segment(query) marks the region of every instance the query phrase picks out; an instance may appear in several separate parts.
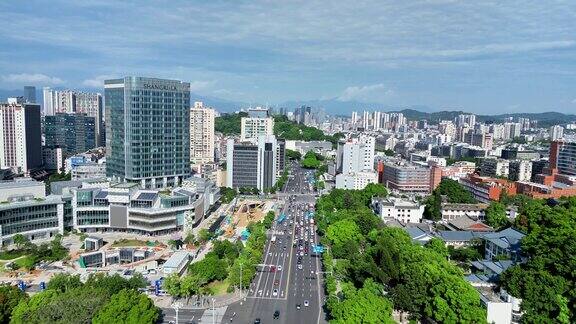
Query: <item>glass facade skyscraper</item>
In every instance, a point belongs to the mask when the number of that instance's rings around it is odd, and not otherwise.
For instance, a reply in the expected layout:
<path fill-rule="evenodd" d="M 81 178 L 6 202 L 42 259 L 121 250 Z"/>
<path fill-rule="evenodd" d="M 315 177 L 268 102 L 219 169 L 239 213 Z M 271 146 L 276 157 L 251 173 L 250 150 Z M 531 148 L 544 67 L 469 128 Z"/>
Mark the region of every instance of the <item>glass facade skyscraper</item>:
<path fill-rule="evenodd" d="M 174 186 L 190 173 L 190 84 L 182 81 L 139 77 L 126 77 L 122 79 L 105 80 L 106 153 L 107 176 L 119 181 L 138 182 L 144 188 L 160 188 Z"/>

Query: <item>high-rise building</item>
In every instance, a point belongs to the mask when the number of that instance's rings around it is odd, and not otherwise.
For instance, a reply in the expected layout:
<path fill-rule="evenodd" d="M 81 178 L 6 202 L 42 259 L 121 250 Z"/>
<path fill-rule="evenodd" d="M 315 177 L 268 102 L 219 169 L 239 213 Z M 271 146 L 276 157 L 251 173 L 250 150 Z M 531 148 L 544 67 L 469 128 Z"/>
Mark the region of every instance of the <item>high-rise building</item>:
<path fill-rule="evenodd" d="M 564 134 L 564 129 L 562 126 L 556 125 L 551 127 L 550 128 L 549 130 L 550 140 L 554 141 L 563 138 Z"/>
<path fill-rule="evenodd" d="M 373 129 L 376 130 L 376 131 L 381 129 L 382 113 L 379 111 L 374 111 L 373 114 Z"/>
<path fill-rule="evenodd" d="M 214 131 L 215 111 L 209 107 L 205 107 L 202 102 L 195 102 L 194 107 L 190 109 L 190 159 L 193 164 L 198 164 L 214 162 Z"/>
<path fill-rule="evenodd" d="M 257 108 L 249 109 L 248 112 L 248 117 L 242 117 L 241 122 L 241 141 L 256 141 L 259 137 L 263 135 L 268 136 L 273 135 L 274 123 L 274 119 L 268 115 L 268 110 L 264 108 L 258 107 Z"/>
<path fill-rule="evenodd" d="M 227 143 L 227 161 L 226 165 L 227 171 L 227 187 L 234 188 L 256 188 L 263 191 L 274 186 L 280 173 L 278 168 L 283 168 L 284 154 L 284 144 L 279 142 L 274 135 L 267 136 L 263 135 L 258 138 L 257 144 L 253 141 L 240 143 L 235 143 L 233 139 L 229 139 Z"/>
<path fill-rule="evenodd" d="M 336 188 L 343 189 L 353 189 L 357 190 L 362 189 L 369 183 L 376 183 L 378 180 L 378 176 L 374 169 L 375 141 L 375 137 L 364 135 L 360 135 L 359 137 L 351 139 L 345 142 L 338 142 L 336 161 Z"/>
<path fill-rule="evenodd" d="M 45 116 L 44 121 L 45 143 L 45 147 L 61 147 L 65 156 L 68 156 L 86 151 L 96 147 L 96 122 L 94 117 L 89 117 L 84 114 L 76 114 L 56 113 L 55 115 L 49 116 Z"/>
<path fill-rule="evenodd" d="M 85 114 L 89 117 L 93 117 L 95 121 L 96 146 L 104 146 L 106 142 L 102 141 L 104 131 L 103 114 L 102 115 L 103 108 L 103 104 L 102 97 L 100 93 L 85 92 L 73 92 L 74 104 L 74 109 L 75 113 L 80 114 Z"/>
<path fill-rule="evenodd" d="M 521 133 L 521 128 L 522 128 L 520 123 L 504 123 L 504 135 L 503 139 L 506 140 L 512 140 L 515 138 L 519 137 Z"/>
<path fill-rule="evenodd" d="M 572 176 L 576 176 L 576 141 L 561 141 L 557 140 L 552 142 L 550 148 L 550 152 L 549 165 L 550 169 L 555 169 L 561 174 Z"/>
<path fill-rule="evenodd" d="M 36 102 L 36 87 L 32 86 L 24 86 L 24 102 L 27 103 L 31 103 L 35 104 Z"/>
<path fill-rule="evenodd" d="M 42 163 L 41 132 L 41 127 L 40 106 L 36 104 L 20 103 L 13 99 L 9 99 L 9 103 L 0 103 L 0 168 L 10 168 L 14 173 L 27 173 L 32 169 L 40 167 Z"/>
<path fill-rule="evenodd" d="M 476 123 L 476 116 L 472 114 L 460 114 L 462 115 L 458 115 L 455 120 L 457 126 L 461 127 L 466 125 L 469 127 L 474 127 L 474 126 Z"/>
<path fill-rule="evenodd" d="M 139 77 L 126 77 L 121 79 L 106 80 L 104 84 L 105 92 L 106 150 L 107 176 L 117 180 L 140 183 L 143 188 L 175 187 L 190 174 L 190 84 L 182 81 Z"/>
<path fill-rule="evenodd" d="M 370 124 L 370 112 L 366 111 L 363 112 L 362 126 L 364 130 L 367 130 Z"/>
<path fill-rule="evenodd" d="M 55 100 L 54 95 L 54 91 L 53 91 L 48 87 L 44 87 L 43 90 L 43 112 L 45 116 L 53 115 L 54 113 Z"/>

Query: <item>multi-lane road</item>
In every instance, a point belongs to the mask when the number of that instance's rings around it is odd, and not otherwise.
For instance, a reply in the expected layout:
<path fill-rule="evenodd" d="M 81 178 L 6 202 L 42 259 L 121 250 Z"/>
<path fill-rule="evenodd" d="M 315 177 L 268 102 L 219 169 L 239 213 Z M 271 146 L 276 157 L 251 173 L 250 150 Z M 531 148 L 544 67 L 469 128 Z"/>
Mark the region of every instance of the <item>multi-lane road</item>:
<path fill-rule="evenodd" d="M 315 197 L 307 178 L 306 171 L 294 164 L 292 173 L 281 196 L 284 201 L 284 205 L 268 234 L 268 241 L 265 247 L 264 257 L 256 275 L 251 284 L 245 301 L 229 306 L 222 322 L 245 323 L 255 323 L 258 319 L 262 323 L 325 323 L 322 305 L 323 297 L 322 292 L 320 256 L 313 253 L 312 247 L 318 243 L 315 227 L 306 215 L 315 202 Z M 285 214 L 285 219 L 279 223 L 279 216 Z M 277 311 L 278 317 L 274 318 Z"/>

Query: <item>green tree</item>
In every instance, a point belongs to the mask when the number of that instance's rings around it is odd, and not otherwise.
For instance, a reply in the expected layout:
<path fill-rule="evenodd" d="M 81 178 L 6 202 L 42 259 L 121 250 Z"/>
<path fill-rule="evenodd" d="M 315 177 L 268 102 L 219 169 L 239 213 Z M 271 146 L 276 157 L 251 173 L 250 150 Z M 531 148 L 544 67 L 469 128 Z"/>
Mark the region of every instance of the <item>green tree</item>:
<path fill-rule="evenodd" d="M 302 154 L 300 152 L 288 149 L 285 150 L 286 157 L 290 159 L 291 160 L 299 160 L 302 158 Z"/>
<path fill-rule="evenodd" d="M 447 248 L 445 244 L 441 239 L 437 238 L 431 238 L 425 245 L 425 247 L 435 252 L 444 257 L 448 257 L 449 253 Z"/>
<path fill-rule="evenodd" d="M 227 269 L 228 265 L 226 260 L 219 259 L 217 255 L 213 252 L 209 252 L 203 259 L 190 265 L 188 271 L 189 273 L 203 278 L 206 282 L 210 282 L 216 280 L 224 280 L 227 276 Z"/>
<path fill-rule="evenodd" d="M 496 229 L 500 229 L 509 225 L 509 221 L 506 214 L 506 206 L 499 202 L 492 202 L 486 209 L 485 214 L 485 220 L 488 225 Z"/>
<path fill-rule="evenodd" d="M 308 151 L 304 156 L 304 157 L 301 163 L 302 167 L 309 169 L 315 169 L 320 167 L 321 163 L 318 159 L 316 155 L 313 151 Z"/>
<path fill-rule="evenodd" d="M 124 289 L 111 297 L 110 301 L 103 306 L 93 319 L 92 323 L 96 324 L 119 323 L 128 323 L 135 324 L 146 323 L 151 324 L 156 323 L 159 317 L 159 310 L 148 297 L 136 291 Z"/>
<path fill-rule="evenodd" d="M 18 249 L 22 249 L 29 241 L 29 239 L 25 236 L 24 235 L 19 233 L 13 236 L 13 241 L 16 246 Z"/>
<path fill-rule="evenodd" d="M 195 244 L 195 237 L 193 233 L 191 232 L 187 232 L 185 237 L 183 241 L 186 244 L 192 245 Z"/>
<path fill-rule="evenodd" d="M 182 296 L 181 291 L 181 281 L 179 276 L 175 273 L 173 273 L 166 277 L 165 278 L 162 283 L 162 289 L 169 293 L 171 296 L 178 297 Z"/>
<path fill-rule="evenodd" d="M 200 229 L 198 233 L 198 239 L 201 244 L 205 243 L 212 239 L 212 233 L 207 229 L 203 229 Z"/>
<path fill-rule="evenodd" d="M 25 300 L 28 298 L 26 294 L 16 287 L 9 284 L 0 284 L 0 324 L 5 324 L 10 322 L 10 318 L 13 310 L 18 304 L 21 300 Z"/>
<path fill-rule="evenodd" d="M 236 190 L 236 189 L 225 187 L 220 187 L 221 199 L 223 203 L 229 203 L 236 197 L 238 193 Z"/>
<path fill-rule="evenodd" d="M 347 287 L 344 291 L 344 300 L 328 304 L 331 310 L 331 314 L 335 319 L 330 322 L 339 323 L 395 323 L 391 316 L 392 310 L 392 305 L 389 300 L 382 296 L 383 288 L 376 284 L 369 278 L 364 284 L 364 287 L 358 290 L 353 287 Z"/>
<path fill-rule="evenodd" d="M 245 112 L 241 112 L 239 113 L 227 114 L 223 114 L 220 116 L 215 118 L 215 131 L 221 133 L 225 135 L 239 135 L 241 131 L 241 117 L 246 117 L 249 115 Z"/>
<path fill-rule="evenodd" d="M 72 275 L 64 273 L 60 273 L 53 276 L 48 283 L 47 286 L 48 289 L 55 290 L 60 292 L 64 292 L 72 289 L 80 287 L 84 284 L 80 281 L 80 275 Z"/>

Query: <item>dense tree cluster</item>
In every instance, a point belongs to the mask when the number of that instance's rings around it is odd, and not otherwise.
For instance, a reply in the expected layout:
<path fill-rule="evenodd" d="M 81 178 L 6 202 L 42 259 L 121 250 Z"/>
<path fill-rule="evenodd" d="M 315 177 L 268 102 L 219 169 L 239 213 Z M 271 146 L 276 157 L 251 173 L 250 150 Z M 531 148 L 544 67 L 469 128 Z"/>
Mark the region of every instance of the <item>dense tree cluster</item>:
<path fill-rule="evenodd" d="M 304 156 L 303 160 L 301 162 L 302 167 L 309 169 L 316 169 L 320 167 L 321 165 L 321 160 L 319 160 L 316 154 L 312 151 L 308 151 Z"/>
<path fill-rule="evenodd" d="M 222 202 L 225 203 L 229 203 L 236 197 L 238 193 L 235 189 L 226 187 L 220 187 L 221 199 Z"/>
<path fill-rule="evenodd" d="M 503 287 L 512 295 L 524 299 L 521 306 L 524 313 L 523 322 L 530 323 L 576 323 L 576 197 L 570 197 L 559 201 L 527 200 L 523 199 L 520 205 L 520 214 L 515 221 L 515 227 L 524 231 L 527 235 L 522 241 L 522 251 L 526 258 L 525 263 L 511 267 L 501 275 L 500 280 Z"/>
<path fill-rule="evenodd" d="M 28 270 L 33 269 L 38 262 L 45 261 L 56 261 L 65 259 L 68 255 L 68 249 L 62 245 L 62 235 L 56 235 L 50 243 L 44 243 L 37 245 L 32 243 L 23 234 L 16 234 L 13 239 L 17 250 L 8 251 L 7 254 L 18 255 L 25 255 L 25 257 L 16 262 L 12 263 L 14 268 L 22 267 Z"/>
<path fill-rule="evenodd" d="M 286 149 L 285 152 L 287 158 L 291 160 L 299 160 L 302 158 L 302 154 L 300 152 L 288 149 Z"/>
<path fill-rule="evenodd" d="M 426 199 L 426 203 L 424 216 L 428 219 L 435 220 L 439 220 L 441 217 L 441 207 L 443 196 L 450 203 L 476 203 L 476 201 L 472 194 L 456 181 L 448 178 L 444 178 L 430 196 Z"/>
<path fill-rule="evenodd" d="M 329 141 L 335 144 L 344 135 L 340 133 L 337 133 L 332 136 L 326 135 L 318 128 L 307 126 L 290 121 L 286 116 L 274 116 L 275 123 L 274 126 L 274 134 L 279 137 L 288 140 L 320 141 Z"/>
<path fill-rule="evenodd" d="M 490 226 L 496 229 L 501 229 L 510 225 L 506 212 L 506 206 L 500 202 L 493 201 L 488 207 L 485 211 L 485 222 Z"/>
<path fill-rule="evenodd" d="M 246 117 L 249 115 L 245 112 L 241 112 L 239 113 L 222 114 L 221 116 L 215 118 L 215 131 L 221 133 L 225 135 L 236 135 L 240 134 L 241 130 L 241 117 Z"/>
<path fill-rule="evenodd" d="M 207 253 L 203 259 L 190 265 L 187 274 L 181 277 L 176 274 L 170 275 L 164 280 L 163 287 L 170 295 L 177 297 L 188 297 L 198 295 L 209 295 L 215 292 L 209 287 L 212 282 L 226 280 L 230 285 L 230 289 L 240 286 L 247 287 L 256 273 L 256 265 L 260 263 L 263 254 L 263 250 L 266 239 L 265 230 L 271 227 L 275 216 L 274 212 L 269 212 L 262 222 L 249 224 L 248 229 L 250 235 L 245 246 L 241 241 L 231 242 L 227 240 L 213 240 L 214 245 L 211 252 Z M 240 267 L 242 267 L 242 282 L 240 282 Z"/>
<path fill-rule="evenodd" d="M 321 197 L 317 203 L 318 217 L 318 230 L 323 237 L 321 241 L 329 246 L 323 256 L 323 265 L 327 274 L 326 285 L 328 300 L 327 304 L 331 316 L 336 323 L 360 322 L 371 323 L 386 323 L 392 321 L 391 314 L 392 307 L 407 313 L 413 319 L 428 319 L 438 322 L 485 322 L 485 311 L 481 305 L 479 294 L 464 280 L 462 271 L 447 260 L 448 251 L 441 241 L 432 240 L 424 247 L 413 243 L 407 233 L 401 229 L 384 227 L 380 220 L 368 207 L 372 197 L 386 195 L 386 189 L 380 185 L 368 185 L 365 190 L 334 190 L 329 194 Z"/>
<path fill-rule="evenodd" d="M 136 289 L 145 287 L 147 283 L 143 276 L 137 275 L 128 280 L 117 275 L 109 276 L 102 274 L 90 276 L 86 283 L 82 283 L 78 277 L 65 274 L 58 274 L 48 284 L 48 289 L 29 297 L 20 297 L 18 303 L 12 310 L 10 323 L 155 323 L 159 317 L 159 310 L 148 297 L 141 293 Z"/>

